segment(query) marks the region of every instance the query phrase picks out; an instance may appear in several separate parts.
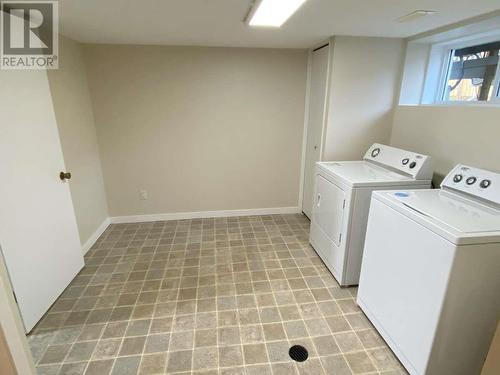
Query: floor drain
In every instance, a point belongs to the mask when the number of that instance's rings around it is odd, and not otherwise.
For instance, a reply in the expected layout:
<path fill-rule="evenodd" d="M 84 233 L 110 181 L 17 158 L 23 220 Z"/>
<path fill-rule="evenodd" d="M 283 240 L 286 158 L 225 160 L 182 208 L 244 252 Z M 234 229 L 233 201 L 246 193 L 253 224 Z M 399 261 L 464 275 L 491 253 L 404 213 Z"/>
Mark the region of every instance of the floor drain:
<path fill-rule="evenodd" d="M 292 346 L 289 350 L 289 356 L 294 360 L 298 362 L 302 362 L 308 359 L 308 353 L 307 349 L 302 346 L 298 345 L 294 345 L 296 346 Z"/>

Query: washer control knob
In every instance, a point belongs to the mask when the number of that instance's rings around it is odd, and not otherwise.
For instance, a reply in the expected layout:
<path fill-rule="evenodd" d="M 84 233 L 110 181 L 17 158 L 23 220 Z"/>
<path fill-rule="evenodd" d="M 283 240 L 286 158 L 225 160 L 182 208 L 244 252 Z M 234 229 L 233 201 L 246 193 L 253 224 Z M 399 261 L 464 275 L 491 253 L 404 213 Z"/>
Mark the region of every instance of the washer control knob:
<path fill-rule="evenodd" d="M 463 177 L 464 176 L 460 174 L 456 174 L 453 178 L 453 181 L 456 183 L 460 182 L 461 180 L 462 182 Z"/>
<path fill-rule="evenodd" d="M 475 177 L 468 177 L 466 181 L 467 185 L 473 185 L 477 180 L 477 178 Z"/>
<path fill-rule="evenodd" d="M 409 168 L 412 169 L 416 167 L 417 163 L 414 161 L 410 163 Z"/>
<path fill-rule="evenodd" d="M 487 188 L 491 185 L 491 181 L 486 179 L 485 179 L 480 182 L 480 187 L 483 188 Z"/>
<path fill-rule="evenodd" d="M 403 166 L 404 165 L 407 165 L 409 163 L 409 159 L 408 158 L 404 158 L 402 161 Z"/>
<path fill-rule="evenodd" d="M 380 148 L 376 148 L 372 150 L 371 155 L 372 157 L 376 157 L 378 156 L 380 152 Z"/>

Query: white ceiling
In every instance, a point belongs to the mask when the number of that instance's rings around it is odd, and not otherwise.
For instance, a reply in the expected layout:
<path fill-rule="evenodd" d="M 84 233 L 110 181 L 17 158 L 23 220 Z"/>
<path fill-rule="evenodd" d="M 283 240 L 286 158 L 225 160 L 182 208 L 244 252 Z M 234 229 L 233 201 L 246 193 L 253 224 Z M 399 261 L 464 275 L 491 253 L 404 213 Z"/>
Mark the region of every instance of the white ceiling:
<path fill-rule="evenodd" d="M 309 0 L 279 29 L 262 29 L 250 28 L 242 22 L 252 0 L 59 0 L 61 29 L 62 33 L 81 42 L 95 43 L 144 44 L 179 45 L 303 48 L 311 47 L 332 35 L 380 36 L 391 37 L 406 37 L 465 19 L 492 11 L 500 8 L 500 0 Z M 397 23 L 396 19 L 417 9 L 436 10 L 437 14 L 406 23 Z"/>

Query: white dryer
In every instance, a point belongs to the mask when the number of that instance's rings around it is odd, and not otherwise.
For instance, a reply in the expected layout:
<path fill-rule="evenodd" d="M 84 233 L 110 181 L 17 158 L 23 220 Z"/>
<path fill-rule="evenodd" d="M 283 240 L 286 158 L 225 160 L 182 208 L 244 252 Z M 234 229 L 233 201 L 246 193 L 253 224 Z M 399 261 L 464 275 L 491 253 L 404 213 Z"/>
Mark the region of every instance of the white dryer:
<path fill-rule="evenodd" d="M 317 162 L 315 176 L 315 192 L 310 232 L 310 243 L 337 280 L 341 286 L 358 285 L 367 219 L 372 191 L 377 190 L 403 189 L 407 188 L 418 189 L 430 188 L 432 175 L 431 157 L 379 144 L 374 144 L 369 148 L 362 161 Z"/>
<path fill-rule="evenodd" d="M 425 375 L 474 375 L 480 373 L 500 315 L 500 174 L 459 165 L 450 172 L 443 182 L 440 189 L 432 190 L 377 192 L 373 194 L 368 223 L 357 302 L 403 364 L 411 374 Z"/>

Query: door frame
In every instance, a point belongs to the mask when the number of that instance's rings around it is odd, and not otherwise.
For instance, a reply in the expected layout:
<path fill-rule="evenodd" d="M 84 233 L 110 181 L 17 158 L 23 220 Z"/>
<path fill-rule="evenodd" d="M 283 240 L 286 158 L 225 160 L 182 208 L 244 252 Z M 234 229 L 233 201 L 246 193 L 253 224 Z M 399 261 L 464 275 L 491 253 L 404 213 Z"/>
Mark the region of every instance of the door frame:
<path fill-rule="evenodd" d="M 307 76 L 306 85 L 304 119 L 303 136 L 301 162 L 300 180 L 298 206 L 299 208 L 299 212 L 303 212 L 305 173 L 305 167 L 307 144 L 307 139 L 309 123 L 309 105 L 311 85 L 312 65 L 312 54 L 314 50 L 326 44 L 329 45 L 326 82 L 325 95 L 325 99 L 323 115 L 323 125 L 321 130 L 320 151 L 320 157 L 319 161 L 323 160 L 324 149 L 328 115 L 329 108 L 330 88 L 332 73 L 334 47 L 335 37 L 332 37 L 317 44 L 308 50 Z"/>
<path fill-rule="evenodd" d="M 0 298 L 4 303 L 0 304 L 0 326 L 2 327 L 7 345 L 15 367 L 18 374 L 35 375 L 36 373 L 34 363 L 28 343 L 27 338 L 24 332 L 24 327 L 17 304 L 14 298 L 14 294 L 10 284 L 10 280 L 8 274 L 0 248 Z"/>

